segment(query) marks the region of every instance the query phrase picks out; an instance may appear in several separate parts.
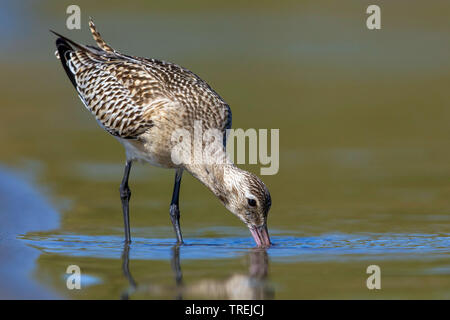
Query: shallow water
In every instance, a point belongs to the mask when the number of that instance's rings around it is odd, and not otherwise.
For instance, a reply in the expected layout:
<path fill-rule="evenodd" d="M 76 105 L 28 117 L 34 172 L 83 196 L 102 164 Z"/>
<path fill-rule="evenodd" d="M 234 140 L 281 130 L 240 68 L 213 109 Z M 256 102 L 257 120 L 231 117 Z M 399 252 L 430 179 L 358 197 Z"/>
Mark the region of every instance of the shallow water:
<path fill-rule="evenodd" d="M 21 237 L 29 246 L 36 248 L 42 253 L 45 264 L 62 265 L 80 262 L 84 266 L 81 281 L 83 293 L 73 295 L 88 298 L 107 292 L 106 297 L 135 298 L 202 298 L 251 299 L 296 298 L 309 297 L 311 288 L 327 290 L 326 279 L 330 282 L 331 286 L 325 295 L 326 298 L 340 298 L 340 294 L 336 287 L 340 285 L 345 290 L 343 297 L 352 298 L 369 298 L 370 294 L 362 289 L 365 281 L 365 269 L 370 265 L 379 265 L 383 273 L 383 287 L 388 292 L 377 297 L 424 297 L 432 293 L 433 297 L 448 298 L 450 267 L 449 251 L 450 235 L 422 234 L 331 234 L 318 236 L 300 237 L 278 235 L 275 231 L 272 240 L 274 245 L 267 250 L 254 248 L 253 240 L 240 234 L 239 230 L 214 228 L 191 232 L 193 237 L 186 239 L 186 244 L 180 247 L 175 245 L 172 238 L 135 237 L 130 246 L 124 246 L 122 236 L 92 236 L 71 234 L 31 233 Z M 408 288 L 414 290 L 417 281 L 443 281 L 434 285 L 432 292 L 398 292 L 398 277 L 405 279 L 411 278 Z M 140 234 L 167 234 L 165 230 L 150 228 L 133 232 Z M 204 235 L 219 231 L 232 235 L 227 237 L 208 237 Z M 60 271 L 51 275 L 53 283 L 67 276 Z M 292 281 L 301 286 L 297 288 Z M 352 271 L 357 266 L 358 272 Z M 336 272 L 339 278 L 333 277 Z M 347 270 L 343 277 L 343 270 Z"/>
<path fill-rule="evenodd" d="M 0 65 L 3 75 L 0 79 L 0 188 L 0 278 L 0 297 L 127 298 L 265 298 L 269 299 L 368 298 L 450 298 L 450 140 L 449 119 L 450 51 L 448 22 L 449 1 L 399 1 L 382 3 L 383 29 L 373 32 L 365 28 L 365 4 L 356 0 L 340 2 L 330 1 L 311 2 L 287 1 L 280 3 L 261 1 L 257 8 L 234 1 L 212 4 L 201 1 L 188 4 L 158 1 L 128 5 L 81 1 L 82 29 L 70 31 L 65 28 L 65 2 L 7 2 L 0 12 Z M 123 225 L 118 188 L 123 172 L 124 153 L 122 147 L 101 129 L 81 104 L 54 55 L 54 37 L 48 33 L 49 27 L 78 41 L 93 44 L 86 26 L 87 16 L 93 16 L 100 31 L 109 43 L 126 53 L 169 60 L 185 66 L 204 78 L 232 107 L 234 128 L 280 128 L 280 171 L 275 176 L 263 176 L 273 199 L 268 225 L 274 246 L 266 251 L 256 250 L 248 230 L 218 202 L 216 198 L 189 174 L 184 175 L 180 195 L 181 225 L 187 245 L 176 249 L 168 212 L 174 172 L 141 164 L 134 165 L 130 176 L 132 244 L 129 248 L 123 246 Z M 66 289 L 67 266 L 79 265 L 82 272 L 82 290 Z M 366 285 L 368 265 L 380 265 L 382 290 L 369 290 Z M 259 175 L 260 165 L 243 165 L 247 169 Z"/>
<path fill-rule="evenodd" d="M 420 234 L 416 235 L 406 234 L 367 234 L 363 235 L 351 234 L 333 234 L 315 237 L 272 236 L 273 246 L 266 250 L 272 261 L 280 262 L 299 261 L 315 261 L 361 259 L 370 259 L 375 257 L 379 259 L 403 259 L 448 257 L 450 245 L 450 234 L 442 235 Z M 121 256 L 124 245 L 122 236 L 115 236 L 55 235 L 36 235 L 28 234 L 22 238 L 26 243 L 46 253 L 53 253 L 71 257 L 117 258 Z M 182 260 L 222 259 L 235 258 L 246 254 L 255 246 L 253 239 L 244 237 L 208 238 L 188 238 L 180 249 Z M 170 258 L 174 242 L 172 238 L 146 238 L 134 237 L 131 247 L 130 259 L 149 260 L 164 260 Z M 147 234 L 153 234 L 151 228 Z"/>

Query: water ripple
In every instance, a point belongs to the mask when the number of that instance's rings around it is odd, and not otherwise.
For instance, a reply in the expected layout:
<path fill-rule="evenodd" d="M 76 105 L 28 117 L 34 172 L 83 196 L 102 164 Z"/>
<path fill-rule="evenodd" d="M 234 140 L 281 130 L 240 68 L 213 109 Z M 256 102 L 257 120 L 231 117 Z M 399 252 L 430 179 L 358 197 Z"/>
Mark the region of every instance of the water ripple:
<path fill-rule="evenodd" d="M 442 235 L 430 234 L 416 234 L 412 235 L 400 234 L 329 234 L 318 236 L 305 237 L 285 236 L 274 236 L 272 239 L 274 246 L 267 250 L 272 260 L 288 262 L 293 261 L 367 259 L 375 257 L 390 259 L 403 258 L 429 258 L 448 257 L 450 250 L 450 236 L 446 234 Z M 46 253 L 53 253 L 66 256 L 105 258 L 119 259 L 123 249 L 123 238 L 119 236 L 97 236 L 64 234 L 62 235 L 40 235 L 24 236 L 23 240 L 31 246 L 35 247 Z M 181 247 L 181 258 L 186 259 L 226 259 L 246 254 L 254 246 L 253 239 L 246 237 L 221 237 L 215 238 L 200 237 L 187 239 L 186 244 Z M 148 260 L 170 259 L 171 251 L 175 241 L 171 238 L 147 238 L 139 237 L 134 239 L 131 248 L 131 259 Z"/>

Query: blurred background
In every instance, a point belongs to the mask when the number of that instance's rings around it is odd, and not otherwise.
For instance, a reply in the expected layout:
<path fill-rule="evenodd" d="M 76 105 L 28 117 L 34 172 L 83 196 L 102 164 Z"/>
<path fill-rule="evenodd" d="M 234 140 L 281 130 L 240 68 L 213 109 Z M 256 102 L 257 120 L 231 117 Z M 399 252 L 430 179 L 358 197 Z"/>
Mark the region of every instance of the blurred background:
<path fill-rule="evenodd" d="M 450 298 L 450 223 L 450 30 L 448 1 L 327 1 L 154 1 L 3 1 L 0 7 L 0 99 L 1 103 L 0 136 L 0 275 L 9 279 L 0 285 L 0 297 L 127 298 L 261 298 L 274 299 Z M 135 165 L 131 173 L 131 220 L 133 243 L 129 252 L 122 252 L 123 224 L 118 187 L 122 176 L 125 157 L 122 146 L 99 127 L 81 103 L 54 54 L 55 47 L 50 28 L 80 43 L 94 44 L 87 25 L 90 15 L 109 45 L 126 54 L 167 60 L 188 68 L 209 83 L 232 107 L 234 128 L 280 128 L 280 169 L 277 175 L 261 177 L 271 192 L 273 203 L 268 226 L 276 246 L 266 252 L 254 251 L 248 231 L 206 188 L 188 174 L 183 177 L 180 200 L 182 229 L 188 245 L 177 250 L 168 212 L 175 172 L 142 164 Z M 67 290 L 65 279 L 67 265 L 78 264 L 83 272 L 82 290 Z M 381 266 L 382 290 L 366 289 L 366 267 L 372 264 Z M 381 6 L 381 30 L 366 29 L 366 9 L 371 3 Z M 66 8 L 73 3 L 81 7 L 81 30 L 66 29 Z M 259 165 L 240 166 L 259 175 Z"/>

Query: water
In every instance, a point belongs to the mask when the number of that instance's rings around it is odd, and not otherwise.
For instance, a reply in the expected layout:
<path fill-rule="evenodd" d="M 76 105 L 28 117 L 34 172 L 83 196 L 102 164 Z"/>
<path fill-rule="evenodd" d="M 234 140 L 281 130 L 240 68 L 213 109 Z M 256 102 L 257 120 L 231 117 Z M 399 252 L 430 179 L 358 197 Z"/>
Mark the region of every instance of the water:
<path fill-rule="evenodd" d="M 450 273 L 450 266 L 448 257 L 450 241 L 449 235 L 413 234 L 332 234 L 313 237 L 299 237 L 276 235 L 271 238 L 275 245 L 267 250 L 253 248 L 254 244 L 250 238 L 236 236 L 211 238 L 204 235 L 213 232 L 217 232 L 217 228 L 192 232 L 197 236 L 186 240 L 186 245 L 181 247 L 175 246 L 172 238 L 135 237 L 131 246 L 124 246 L 122 236 L 92 236 L 69 234 L 31 234 L 21 237 L 28 245 L 41 251 L 43 255 L 53 257 L 52 264 L 60 265 L 72 261 L 82 261 L 88 272 L 82 276 L 83 297 L 94 297 L 99 291 L 109 297 L 122 298 L 195 298 L 248 299 L 299 298 L 303 296 L 301 290 L 294 288 L 291 283 L 280 280 L 280 276 L 273 272 L 274 266 L 291 266 L 288 270 L 296 270 L 295 276 L 302 276 L 296 266 L 326 265 L 331 266 L 340 265 L 339 269 L 356 266 L 380 265 L 386 273 L 405 272 L 404 277 L 412 270 L 389 267 L 393 264 L 419 265 L 419 271 L 415 273 L 415 278 L 448 277 Z M 364 270 L 360 270 L 359 274 L 342 278 L 342 285 L 346 287 L 345 282 L 364 281 Z M 164 233 L 164 230 L 150 229 L 138 230 L 138 234 L 153 234 Z M 234 260 L 244 262 L 241 266 L 223 270 L 224 266 L 233 265 Z M 224 228 L 223 232 L 230 234 L 241 232 Z M 153 274 L 154 265 L 160 265 L 162 269 Z M 322 286 L 323 279 L 315 284 L 315 288 Z M 382 284 L 388 287 L 392 285 L 389 280 Z M 436 263 L 440 263 L 447 266 L 435 267 Z M 444 296 L 448 282 L 444 282 Z M 213 268 L 219 268 L 220 277 Z M 287 290 L 292 292 L 290 296 L 285 296 Z M 117 288 L 119 278 L 123 284 Z M 111 269 L 113 264 L 116 269 L 114 273 Z M 300 283 L 306 280 L 296 279 Z M 96 267 L 92 268 L 92 262 Z"/>
<path fill-rule="evenodd" d="M 450 298 L 450 193 L 449 104 L 450 66 L 447 19 L 448 1 L 421 2 L 399 1 L 382 3 L 382 31 L 368 31 L 365 27 L 365 4 L 355 0 L 343 2 L 260 2 L 256 9 L 233 1 L 206 5 L 201 1 L 187 5 L 162 2 L 107 5 L 81 1 L 82 29 L 70 31 L 64 28 L 66 4 L 55 2 L 9 2 L 1 13 L 0 39 L 4 45 L 0 53 L 0 109 L 0 219 L 0 297 L 127 298 L 265 298 L 269 299 L 368 298 Z M 123 244 L 123 225 L 118 188 L 123 171 L 124 155 L 122 146 L 100 128 L 81 104 L 54 55 L 54 38 L 48 31 L 49 27 L 78 41 L 93 44 L 86 26 L 88 16 L 93 16 L 100 32 L 110 44 L 127 53 L 170 60 L 189 68 L 206 80 L 232 107 L 234 128 L 280 128 L 280 170 L 277 175 L 261 177 L 271 192 L 273 203 L 268 223 L 274 246 L 266 251 L 255 250 L 248 230 L 216 198 L 189 174 L 184 175 L 180 193 L 181 225 L 187 245 L 176 249 L 168 212 L 174 172 L 141 164 L 134 164 L 129 182 L 133 193 L 130 206 L 133 243 L 127 249 Z M 78 265 L 82 271 L 82 290 L 67 290 L 67 266 Z M 367 290 L 368 265 L 379 265 L 382 273 L 382 290 Z M 245 169 L 259 174 L 259 165 L 243 165 Z"/>
<path fill-rule="evenodd" d="M 311 261 L 328 261 L 377 258 L 382 259 L 415 259 L 419 257 L 423 259 L 440 257 L 445 259 L 449 253 L 450 241 L 450 235 L 420 234 L 416 235 L 404 234 L 371 234 L 367 235 L 347 234 L 332 234 L 314 237 L 272 236 L 273 246 L 266 250 L 272 261 L 280 262 Z M 34 235 L 27 234 L 23 239 L 31 246 L 39 249 L 45 253 L 52 253 L 72 257 L 91 257 L 109 259 L 119 258 L 122 254 L 124 245 L 122 236 L 91 236 L 70 234 L 66 235 Z M 183 260 L 222 259 L 239 257 L 245 255 L 255 247 L 253 239 L 246 237 L 208 238 L 188 238 L 180 249 Z M 170 258 L 174 242 L 172 238 L 146 238 L 134 237 L 130 258 L 140 260 L 166 260 Z"/>
<path fill-rule="evenodd" d="M 311 268 L 310 273 L 318 266 L 332 266 L 327 272 L 334 272 L 360 265 L 359 273 L 348 274 L 339 281 L 344 288 L 348 287 L 348 283 L 365 282 L 365 267 L 374 264 L 381 266 L 383 273 L 383 288 L 396 289 L 393 275 L 403 278 L 411 276 L 411 266 L 414 266 L 414 281 L 421 279 L 445 278 L 444 282 L 433 289 L 436 296 L 447 297 L 450 269 L 449 258 L 450 236 L 431 234 L 331 234 L 318 236 L 300 237 L 276 235 L 271 238 L 274 244 L 270 249 L 257 249 L 249 237 L 235 236 L 210 238 L 206 234 L 219 231 L 215 228 L 191 232 L 196 236 L 185 240 L 186 244 L 180 247 L 175 245 L 172 238 L 135 237 L 131 246 L 124 245 L 122 236 L 93 236 L 70 234 L 53 234 L 49 233 L 27 234 L 21 238 L 30 246 L 39 250 L 42 254 L 52 258 L 52 264 L 61 265 L 81 260 L 85 267 L 81 280 L 84 298 L 93 297 L 100 292 L 107 297 L 126 299 L 135 298 L 190 298 L 251 299 L 300 298 L 306 295 L 306 288 L 297 288 L 290 283 L 294 279 L 298 282 L 313 281 L 318 275 L 324 278 L 313 284 L 315 289 L 322 287 L 327 275 L 320 272 L 311 278 L 302 279 L 303 268 Z M 287 267 L 291 276 L 285 281 L 274 271 L 279 266 Z M 139 234 L 149 234 L 168 233 L 163 230 L 150 228 L 143 230 L 133 230 Z M 398 296 L 391 293 L 383 297 L 416 297 L 408 292 Z M 353 288 L 354 299 L 361 293 L 371 297 L 364 290 Z M 223 232 L 230 234 L 241 232 L 224 228 Z M 243 262 L 241 266 L 229 268 L 236 261 Z M 154 275 L 153 266 L 161 266 Z M 327 298 L 339 297 L 328 293 Z M 114 264 L 117 270 L 110 270 Z M 397 267 L 407 264 L 407 268 Z M 124 284 L 117 287 L 118 281 Z"/>

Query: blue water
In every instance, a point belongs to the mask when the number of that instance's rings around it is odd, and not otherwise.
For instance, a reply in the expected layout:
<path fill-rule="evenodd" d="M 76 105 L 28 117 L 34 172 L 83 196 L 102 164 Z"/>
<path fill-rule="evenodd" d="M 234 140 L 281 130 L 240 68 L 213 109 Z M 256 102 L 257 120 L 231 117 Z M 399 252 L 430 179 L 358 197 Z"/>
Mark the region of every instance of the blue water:
<path fill-rule="evenodd" d="M 325 261 L 330 260 L 369 259 L 374 257 L 392 259 L 407 259 L 447 257 L 450 252 L 450 235 L 424 234 L 327 234 L 329 235 L 299 237 L 291 236 L 273 236 L 272 241 L 275 245 L 267 250 L 272 261 Z M 94 236 L 71 234 L 50 235 L 28 235 L 24 240 L 31 246 L 48 253 L 54 253 L 66 256 L 106 258 L 120 258 L 123 250 L 123 238 L 119 236 Z M 193 259 L 221 259 L 232 258 L 246 254 L 255 246 L 253 240 L 249 237 L 198 237 L 186 239 L 186 244 L 179 249 L 182 260 Z M 171 250 L 174 245 L 174 238 L 155 238 L 135 237 L 131 245 L 130 258 L 142 260 L 166 260 L 171 258 Z"/>

